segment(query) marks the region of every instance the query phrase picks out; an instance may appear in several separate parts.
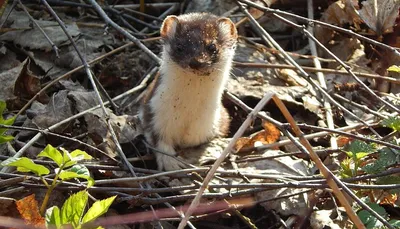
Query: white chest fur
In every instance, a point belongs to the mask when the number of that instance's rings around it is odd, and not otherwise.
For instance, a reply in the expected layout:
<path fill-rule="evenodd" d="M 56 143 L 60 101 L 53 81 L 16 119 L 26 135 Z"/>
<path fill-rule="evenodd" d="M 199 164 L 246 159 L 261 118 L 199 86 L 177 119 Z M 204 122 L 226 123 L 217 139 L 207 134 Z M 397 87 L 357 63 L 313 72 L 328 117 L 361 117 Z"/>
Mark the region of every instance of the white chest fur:
<path fill-rule="evenodd" d="M 171 61 L 165 61 L 161 67 L 161 75 L 159 84 L 150 101 L 150 106 L 154 115 L 152 122 L 154 130 L 158 133 L 159 140 L 170 146 L 188 147 L 198 145 L 205 142 L 215 136 L 218 123 L 220 120 L 221 98 L 224 86 L 229 74 L 230 66 L 224 66 L 224 69 L 220 69 L 216 70 L 209 75 L 199 76 L 189 71 L 185 71 L 181 68 Z"/>

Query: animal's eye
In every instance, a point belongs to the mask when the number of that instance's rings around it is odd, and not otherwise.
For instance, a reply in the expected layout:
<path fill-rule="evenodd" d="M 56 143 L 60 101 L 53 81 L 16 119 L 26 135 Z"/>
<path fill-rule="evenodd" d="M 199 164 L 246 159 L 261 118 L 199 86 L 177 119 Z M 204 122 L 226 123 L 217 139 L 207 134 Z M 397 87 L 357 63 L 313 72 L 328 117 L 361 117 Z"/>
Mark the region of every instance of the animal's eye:
<path fill-rule="evenodd" d="M 207 47 L 206 47 L 209 52 L 213 54 L 216 54 L 218 51 L 217 47 L 215 46 L 217 45 L 210 43 L 212 44 L 207 45 Z"/>
<path fill-rule="evenodd" d="M 177 45 L 176 46 L 176 51 L 179 52 L 183 52 L 184 50 L 184 49 L 183 45 L 179 44 Z"/>

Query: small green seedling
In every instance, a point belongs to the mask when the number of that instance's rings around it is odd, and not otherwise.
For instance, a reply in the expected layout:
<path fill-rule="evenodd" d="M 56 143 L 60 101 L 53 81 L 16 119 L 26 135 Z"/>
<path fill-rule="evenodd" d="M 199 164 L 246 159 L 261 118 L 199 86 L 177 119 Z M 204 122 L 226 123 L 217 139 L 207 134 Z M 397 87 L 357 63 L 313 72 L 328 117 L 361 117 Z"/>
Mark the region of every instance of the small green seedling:
<path fill-rule="evenodd" d="M 396 131 L 399 132 L 400 130 L 400 117 L 396 116 L 397 117 L 390 117 L 382 121 L 382 125 L 390 128 L 394 130 L 392 131 Z"/>
<path fill-rule="evenodd" d="M 93 159 L 90 155 L 83 151 L 79 150 L 75 150 L 70 153 L 66 149 L 61 148 L 62 153 L 51 145 L 47 145 L 45 149 L 40 153 L 39 152 L 38 157 L 46 157 L 52 160 L 57 164 L 58 168 L 55 169 L 55 175 L 50 185 L 42 176 L 50 174 L 50 170 L 46 167 L 35 163 L 30 159 L 25 157 L 17 158 L 10 158 L 0 164 L 3 166 L 13 166 L 17 167 L 17 170 L 21 172 L 30 172 L 34 173 L 39 176 L 46 187 L 48 188 L 39 212 L 43 215 L 47 206 L 48 201 L 51 193 L 57 185 L 63 181 L 78 178 L 86 179 L 88 182 L 86 187 L 90 187 L 94 185 L 94 179 L 90 177 L 89 170 L 83 165 L 77 164 L 79 161 L 84 160 Z"/>
<path fill-rule="evenodd" d="M 358 172 L 362 162 L 365 157 L 372 153 L 376 150 L 374 145 L 365 143 L 365 142 L 357 140 L 354 141 L 348 146 L 345 152 L 347 154 L 348 158 L 342 161 L 341 166 L 341 176 L 345 178 L 349 177 L 353 177 L 358 175 Z"/>
<path fill-rule="evenodd" d="M 84 190 L 70 196 L 64 203 L 60 210 L 56 205 L 48 209 L 45 216 L 47 226 L 51 225 L 61 229 L 63 225 L 70 224 L 73 228 L 78 229 L 82 228 L 84 225 L 93 221 L 108 211 L 108 209 L 116 197 L 117 196 L 113 196 L 103 200 L 97 201 L 87 210 L 86 214 L 84 214 L 88 201 L 88 191 Z M 98 229 L 103 227 L 97 227 Z"/>
<path fill-rule="evenodd" d="M 3 113 L 6 108 L 6 104 L 4 101 L 0 101 L 0 124 L 5 125 L 13 125 L 14 122 L 16 117 L 15 116 L 11 118 L 7 119 L 4 119 L 3 117 Z M 0 128 L 0 144 L 3 143 L 5 143 L 14 139 L 14 137 L 10 135 L 4 135 L 4 133 L 8 130 L 5 128 Z"/>

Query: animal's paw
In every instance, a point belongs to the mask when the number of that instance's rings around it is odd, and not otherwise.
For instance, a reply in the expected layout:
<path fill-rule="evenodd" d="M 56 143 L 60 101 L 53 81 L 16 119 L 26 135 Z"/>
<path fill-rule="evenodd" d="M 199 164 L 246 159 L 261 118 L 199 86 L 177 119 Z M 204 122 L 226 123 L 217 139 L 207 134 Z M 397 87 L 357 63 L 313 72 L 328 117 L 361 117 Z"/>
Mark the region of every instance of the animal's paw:
<path fill-rule="evenodd" d="M 156 156 L 158 168 L 160 170 L 170 171 L 183 169 L 188 167 L 184 164 L 184 163 L 178 160 L 175 156 L 162 154 L 156 152 Z"/>
<path fill-rule="evenodd" d="M 155 152 L 158 168 L 160 170 L 170 171 L 183 169 L 188 167 L 182 162 L 175 158 L 177 154 L 171 144 L 168 144 L 162 141 L 159 141 L 157 145 L 157 149 L 164 153 L 156 152 Z"/>

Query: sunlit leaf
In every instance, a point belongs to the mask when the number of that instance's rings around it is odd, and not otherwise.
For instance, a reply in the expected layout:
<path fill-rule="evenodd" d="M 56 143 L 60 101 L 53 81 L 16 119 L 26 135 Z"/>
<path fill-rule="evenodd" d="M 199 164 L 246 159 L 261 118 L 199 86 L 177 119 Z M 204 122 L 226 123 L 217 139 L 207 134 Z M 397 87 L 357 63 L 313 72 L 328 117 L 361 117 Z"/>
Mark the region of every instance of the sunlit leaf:
<path fill-rule="evenodd" d="M 73 162 L 72 157 L 68 151 L 63 148 L 61 148 L 59 149 L 63 152 L 63 156 L 64 168 L 67 168 L 72 166 L 76 164 L 76 161 L 74 161 Z"/>
<path fill-rule="evenodd" d="M 20 157 L 22 158 L 10 158 L 2 162 L 1 165 L 6 166 L 16 166 L 18 171 L 23 172 L 32 172 L 39 176 L 46 175 L 50 173 L 49 169 L 42 165 L 39 165 L 35 163 L 30 159 L 25 157 Z"/>
<path fill-rule="evenodd" d="M 0 135 L 0 144 L 8 142 L 13 140 L 14 138 L 13 136 L 9 135 Z"/>
<path fill-rule="evenodd" d="M 54 206 L 46 210 L 45 218 L 46 220 L 46 226 L 50 225 L 54 225 L 56 228 L 60 228 L 61 226 L 61 220 L 60 209 L 56 206 Z"/>
<path fill-rule="evenodd" d="M 49 144 L 48 144 L 44 150 L 38 154 L 38 157 L 46 157 L 53 160 L 59 167 L 62 165 L 63 161 L 63 157 L 61 153 L 55 148 Z"/>
<path fill-rule="evenodd" d="M 400 131 L 400 118 L 396 116 L 397 117 L 390 117 L 384 120 L 383 120 L 381 124 L 384 126 L 388 127 L 396 131 Z"/>
<path fill-rule="evenodd" d="M 113 196 L 103 200 L 97 201 L 92 205 L 83 218 L 82 222 L 85 223 L 89 222 L 96 219 L 108 211 L 108 209 L 116 198 L 116 196 Z"/>
<path fill-rule="evenodd" d="M 72 158 L 72 160 L 78 161 L 83 160 L 88 160 L 92 159 L 92 156 L 91 156 L 84 151 L 77 149 L 70 153 L 70 154 Z"/>
<path fill-rule="evenodd" d="M 85 191 L 80 191 L 70 196 L 64 203 L 61 209 L 61 224 L 65 224 L 70 223 L 75 227 L 79 225 L 84 212 L 84 210 L 87 204 L 88 198 L 88 193 Z"/>
<path fill-rule="evenodd" d="M 400 73 L 400 67 L 395 65 L 390 66 L 387 70 L 387 71 L 391 72 L 395 72 Z"/>
<path fill-rule="evenodd" d="M 0 101 L 0 124 L 5 125 L 13 125 L 14 122 L 16 118 L 16 116 L 13 117 L 8 119 L 4 119 L 3 117 L 3 113 L 6 108 L 6 104 L 4 101 Z M 7 131 L 7 128 L 0 128 L 0 144 L 3 143 L 13 140 L 14 138 L 13 136 L 7 135 L 4 136 L 3 134 Z"/>
<path fill-rule="evenodd" d="M 67 170 L 64 170 L 60 172 L 59 177 L 60 179 L 64 180 L 68 180 L 76 178 L 79 178 L 84 179 L 88 181 L 88 188 L 94 185 L 94 179 L 89 176 L 90 175 L 80 174 L 76 172 Z"/>

